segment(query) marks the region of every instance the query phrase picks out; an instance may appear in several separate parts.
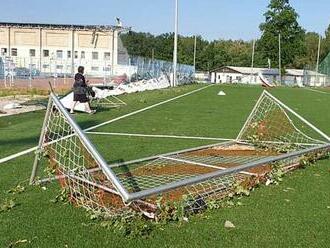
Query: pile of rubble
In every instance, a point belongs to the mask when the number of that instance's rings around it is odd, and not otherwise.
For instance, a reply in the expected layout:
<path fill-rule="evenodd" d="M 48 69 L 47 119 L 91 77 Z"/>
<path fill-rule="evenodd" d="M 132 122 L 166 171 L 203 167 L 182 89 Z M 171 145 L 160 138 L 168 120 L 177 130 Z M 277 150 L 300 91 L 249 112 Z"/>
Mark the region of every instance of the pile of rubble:
<path fill-rule="evenodd" d="M 40 110 L 45 108 L 45 105 L 42 100 L 45 99 L 45 96 L 33 96 L 21 95 L 17 95 L 15 96 L 11 96 L 1 97 L 0 100 L 0 117 L 5 116 L 13 115 L 23 113 L 35 111 Z"/>

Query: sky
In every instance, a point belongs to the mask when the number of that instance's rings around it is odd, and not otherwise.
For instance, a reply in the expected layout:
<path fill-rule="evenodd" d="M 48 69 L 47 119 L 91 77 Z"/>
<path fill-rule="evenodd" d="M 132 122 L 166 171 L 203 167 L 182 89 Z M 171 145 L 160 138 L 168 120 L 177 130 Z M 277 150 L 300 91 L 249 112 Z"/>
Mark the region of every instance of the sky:
<path fill-rule="evenodd" d="M 53 0 L 0 0 L 0 22 L 23 22 L 69 24 L 89 24 L 93 25 L 106 24 L 115 24 L 115 18 L 120 17 L 124 26 L 129 26 L 135 31 L 157 34 L 174 31 L 174 0 Z M 250 40 L 260 37 L 259 24 L 264 21 L 263 13 L 266 11 L 269 0 L 179 0 L 179 32 L 183 35 L 201 35 L 206 39 L 210 40 L 219 39 L 237 39 Z M 300 15 L 299 22 L 307 31 L 312 31 L 323 34 L 330 23 L 330 0 L 290 0 L 292 5 Z"/>

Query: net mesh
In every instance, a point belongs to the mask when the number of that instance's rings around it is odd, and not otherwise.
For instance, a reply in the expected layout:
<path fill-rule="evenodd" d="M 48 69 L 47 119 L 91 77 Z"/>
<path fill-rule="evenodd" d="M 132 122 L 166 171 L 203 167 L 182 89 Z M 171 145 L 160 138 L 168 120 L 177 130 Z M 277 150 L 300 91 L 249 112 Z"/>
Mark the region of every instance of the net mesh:
<path fill-rule="evenodd" d="M 330 53 L 329 53 L 320 64 L 319 68 L 319 72 L 328 76 L 330 76 Z"/>
<path fill-rule="evenodd" d="M 225 198 L 231 193 L 235 193 L 238 186 L 242 188 L 249 188 L 263 180 L 273 169 L 273 165 L 268 163 L 259 164 L 249 170 L 238 170 L 234 173 L 220 176 L 187 186 L 178 187 L 174 189 L 150 196 L 141 198 L 126 205 L 110 180 L 102 170 L 102 166 L 98 163 L 94 153 L 85 145 L 84 134 L 77 132 L 74 121 L 65 114 L 64 109 L 59 106 L 60 102 L 50 97 L 51 103 L 48 108 L 48 113 L 42 138 L 42 152 L 49 162 L 49 172 L 56 176 L 70 202 L 76 205 L 98 213 L 102 213 L 107 216 L 130 215 L 136 211 L 140 211 L 149 217 L 153 217 L 159 209 L 159 196 L 163 205 L 168 202 L 181 202 L 186 212 L 198 212 L 208 207 L 212 202 Z M 233 142 L 228 142 L 201 148 L 197 148 L 162 156 L 143 162 L 138 162 L 120 166 L 113 171 L 128 193 L 135 193 L 193 178 L 206 174 L 255 162 L 279 155 L 280 151 L 259 146 L 256 141 L 292 143 L 302 144 L 314 144 L 318 141 L 306 135 L 297 129 L 289 117 L 279 104 L 267 95 L 263 94 L 242 132 L 240 137 L 244 140 L 249 140 L 251 144 L 241 144 Z M 285 167 L 299 164 L 299 158 L 295 157 L 279 162 L 277 166 Z"/>
<path fill-rule="evenodd" d="M 91 107 L 102 108 L 116 108 L 122 106 L 127 105 L 126 103 L 119 98 L 115 96 L 109 96 L 105 98 L 102 98 L 92 99 L 91 103 Z"/>
<path fill-rule="evenodd" d="M 247 141 L 255 145 L 261 145 L 273 147 L 284 145 L 291 145 L 294 147 L 300 147 L 308 145 L 322 144 L 324 142 L 316 138 L 309 136 L 297 128 L 302 128 L 307 126 L 303 123 L 297 127 L 283 107 L 279 103 L 266 93 L 264 92 L 260 98 L 254 110 L 251 114 L 247 122 L 243 128 L 237 140 Z"/>
<path fill-rule="evenodd" d="M 62 188 L 64 188 L 70 202 L 77 206 L 83 207 L 89 210 L 96 212 L 104 213 L 108 215 L 117 215 L 127 210 L 121 198 L 117 193 L 111 182 L 100 172 L 100 167 L 89 150 L 85 147 L 83 142 L 67 119 L 54 102 L 48 112 L 50 113 L 46 123 L 45 132 L 43 139 L 43 148 L 44 156 L 49 160 L 49 166 L 47 170 L 57 177 Z"/>

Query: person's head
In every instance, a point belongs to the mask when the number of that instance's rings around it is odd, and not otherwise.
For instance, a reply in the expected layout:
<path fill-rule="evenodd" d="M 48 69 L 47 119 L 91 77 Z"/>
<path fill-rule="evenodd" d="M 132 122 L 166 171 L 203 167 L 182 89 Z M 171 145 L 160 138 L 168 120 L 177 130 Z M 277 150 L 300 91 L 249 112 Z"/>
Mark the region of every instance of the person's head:
<path fill-rule="evenodd" d="M 84 67 L 83 66 L 79 66 L 78 69 L 78 73 L 84 74 Z"/>

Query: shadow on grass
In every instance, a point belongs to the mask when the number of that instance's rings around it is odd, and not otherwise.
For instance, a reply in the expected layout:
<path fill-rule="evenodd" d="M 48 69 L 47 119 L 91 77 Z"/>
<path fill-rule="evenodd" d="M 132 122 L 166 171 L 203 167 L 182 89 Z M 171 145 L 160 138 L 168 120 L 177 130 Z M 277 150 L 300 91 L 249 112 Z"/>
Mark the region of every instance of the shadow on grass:
<path fill-rule="evenodd" d="M 95 120 L 74 120 L 80 125 L 78 126 L 82 129 L 90 128 L 88 127 L 94 126 L 100 123 Z"/>
<path fill-rule="evenodd" d="M 37 145 L 39 137 L 39 135 L 35 136 L 27 137 L 22 138 L 20 137 L 13 139 L 6 140 L 2 139 L 0 139 L 0 153 L 4 150 L 6 149 L 2 149 L 11 146 L 23 146 L 29 144 L 33 145 Z M 1 148 L 2 147 L 4 148 Z"/>
<path fill-rule="evenodd" d="M 122 166 L 115 167 L 117 166 L 112 167 L 112 169 L 115 173 L 121 180 L 121 182 L 125 181 L 125 186 L 126 190 L 128 188 L 129 190 L 134 192 L 141 191 L 141 189 L 135 177 L 132 173 L 130 168 L 126 165 L 122 165 Z M 115 160 L 107 161 L 108 163 L 108 165 L 115 165 L 120 163 L 124 163 L 126 161 L 123 159 L 119 159 Z"/>

